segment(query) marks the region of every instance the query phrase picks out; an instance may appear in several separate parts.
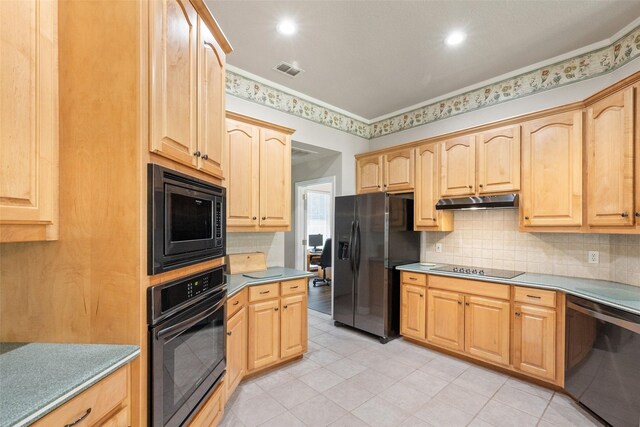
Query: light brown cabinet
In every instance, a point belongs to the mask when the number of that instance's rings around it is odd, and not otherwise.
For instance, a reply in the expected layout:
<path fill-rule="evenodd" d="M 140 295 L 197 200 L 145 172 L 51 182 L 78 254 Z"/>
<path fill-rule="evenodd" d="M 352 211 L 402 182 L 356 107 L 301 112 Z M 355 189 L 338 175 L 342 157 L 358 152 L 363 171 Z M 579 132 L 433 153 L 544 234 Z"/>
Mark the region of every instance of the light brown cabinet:
<path fill-rule="evenodd" d="M 510 302 L 491 298 L 472 296 L 465 296 L 465 352 L 481 359 L 508 366 L 510 359 Z"/>
<path fill-rule="evenodd" d="M 150 27 L 151 65 L 154 71 L 150 91 L 151 100 L 150 104 L 151 120 L 150 150 L 155 153 L 223 179 L 222 165 L 223 151 L 224 72 L 225 54 L 190 2 L 186 0 L 163 0 L 151 3 Z"/>
<path fill-rule="evenodd" d="M 476 180 L 476 144 L 474 135 L 468 135 L 445 141 L 440 143 L 441 175 L 441 197 L 449 197 L 473 195 L 477 192 L 475 184 Z"/>
<path fill-rule="evenodd" d="M 476 138 L 477 142 L 478 174 L 477 184 L 478 188 L 478 194 L 482 195 L 493 193 L 520 191 L 521 149 L 521 130 L 519 124 L 486 131 L 479 133 Z"/>
<path fill-rule="evenodd" d="M 224 378 L 202 407 L 189 424 L 189 427 L 213 427 L 218 425 L 222 420 L 224 413 L 224 408 L 227 397 L 225 393 L 225 384 L 226 378 Z"/>
<path fill-rule="evenodd" d="M 431 343 L 444 347 L 460 351 L 464 351 L 464 297 L 461 293 L 433 289 L 429 289 L 427 293 L 428 297 L 427 312 L 427 340 Z"/>
<path fill-rule="evenodd" d="M 590 227 L 608 227 L 612 226 L 631 227 L 636 224 L 634 201 L 634 88 L 630 87 L 622 91 L 613 94 L 587 107 L 587 154 L 587 222 Z"/>
<path fill-rule="evenodd" d="M 414 177 L 415 151 L 412 147 L 388 153 L 383 156 L 383 183 L 384 191 L 388 192 L 409 191 L 414 190 Z"/>
<path fill-rule="evenodd" d="M 24 1 L 0 1 L 0 31 L 2 42 L 2 59 L 0 63 L 0 111 L 1 115 L 0 138 L 0 242 L 12 242 L 46 240 L 56 240 L 58 236 L 58 129 L 59 125 L 58 82 L 58 1 L 24 0 Z"/>
<path fill-rule="evenodd" d="M 556 309 L 523 303 L 515 303 L 514 308 L 514 328 L 513 333 L 514 341 L 513 352 L 514 350 L 513 364 L 515 369 L 534 376 L 552 381 L 556 379 Z"/>
<path fill-rule="evenodd" d="M 226 356 L 226 391 L 227 395 L 230 396 L 239 384 L 243 377 L 246 369 L 247 361 L 247 307 L 243 307 L 227 320 Z"/>
<path fill-rule="evenodd" d="M 226 159 L 225 158 L 227 185 L 227 231 L 234 232 L 279 231 L 289 231 L 291 224 L 291 136 L 293 130 L 227 111 L 225 147 Z"/>
<path fill-rule="evenodd" d="M 356 194 L 362 194 L 383 191 L 383 161 L 382 156 L 376 155 L 372 156 L 364 157 L 356 159 Z"/>
<path fill-rule="evenodd" d="M 577 111 L 566 112 L 528 122 L 523 125 L 522 203 L 520 205 L 521 225 L 525 227 L 579 227 L 582 223 L 582 111 Z"/>
<path fill-rule="evenodd" d="M 249 308 L 248 337 L 248 371 L 252 371 L 264 367 L 271 365 L 278 361 L 279 357 L 280 323 L 280 316 L 278 312 L 280 308 L 279 299 L 250 303 Z"/>
<path fill-rule="evenodd" d="M 426 286 L 419 286 L 402 283 L 401 288 L 400 301 L 401 305 L 400 328 L 400 332 L 402 336 L 424 340 L 426 337 L 426 324 L 427 290 Z"/>
<path fill-rule="evenodd" d="M 453 228 L 453 214 L 449 212 L 436 211 L 435 206 L 439 198 L 440 191 L 439 144 L 429 144 L 416 148 L 416 155 L 415 180 L 414 204 L 414 229 L 424 231 L 451 231 Z"/>
<path fill-rule="evenodd" d="M 281 311 L 280 358 L 286 358 L 304 353 L 307 348 L 307 309 L 306 294 L 296 294 L 298 295 L 283 296 L 280 301 Z"/>

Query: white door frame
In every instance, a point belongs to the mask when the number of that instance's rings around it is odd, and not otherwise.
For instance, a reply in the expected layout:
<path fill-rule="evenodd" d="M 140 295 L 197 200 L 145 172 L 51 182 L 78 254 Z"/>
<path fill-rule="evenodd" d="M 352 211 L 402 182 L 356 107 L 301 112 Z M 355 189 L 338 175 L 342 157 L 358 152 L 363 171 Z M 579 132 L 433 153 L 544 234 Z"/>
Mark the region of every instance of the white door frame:
<path fill-rule="evenodd" d="M 306 270 L 306 259 L 305 248 L 302 244 L 302 240 L 306 237 L 305 232 L 306 225 L 303 194 L 307 187 L 319 184 L 331 184 L 331 190 L 330 194 L 331 204 L 330 226 L 333 238 L 334 224 L 335 202 L 335 176 L 330 176 L 311 180 L 295 182 L 295 205 L 294 209 L 295 215 L 295 240 L 294 244 L 295 260 L 295 268 L 298 270 Z"/>

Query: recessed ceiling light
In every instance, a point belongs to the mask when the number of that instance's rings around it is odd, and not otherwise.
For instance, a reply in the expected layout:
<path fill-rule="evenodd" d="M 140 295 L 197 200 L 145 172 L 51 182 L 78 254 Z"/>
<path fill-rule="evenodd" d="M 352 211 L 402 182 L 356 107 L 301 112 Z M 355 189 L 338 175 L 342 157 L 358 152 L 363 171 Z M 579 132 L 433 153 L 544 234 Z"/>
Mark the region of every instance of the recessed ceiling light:
<path fill-rule="evenodd" d="M 289 20 L 283 20 L 278 24 L 277 28 L 278 32 L 284 35 L 291 35 L 295 33 L 297 29 L 295 23 Z"/>
<path fill-rule="evenodd" d="M 445 39 L 445 43 L 450 46 L 455 46 L 460 44 L 466 39 L 466 35 L 464 32 L 458 31 L 454 31 L 449 34 Z"/>

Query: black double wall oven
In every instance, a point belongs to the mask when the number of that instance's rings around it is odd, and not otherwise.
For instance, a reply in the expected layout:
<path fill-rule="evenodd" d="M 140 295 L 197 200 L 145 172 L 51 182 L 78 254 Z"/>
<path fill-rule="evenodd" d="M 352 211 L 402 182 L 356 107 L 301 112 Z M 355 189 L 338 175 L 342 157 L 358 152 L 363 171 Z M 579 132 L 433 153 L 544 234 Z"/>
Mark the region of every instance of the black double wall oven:
<path fill-rule="evenodd" d="M 149 424 L 153 426 L 174 427 L 187 425 L 213 392 L 224 376 L 226 367 L 225 352 L 225 308 L 227 289 L 223 265 L 150 287 L 147 294 L 149 335 Z M 148 274 L 153 275 L 225 256 L 225 189 L 211 183 L 153 164 L 148 164 Z"/>

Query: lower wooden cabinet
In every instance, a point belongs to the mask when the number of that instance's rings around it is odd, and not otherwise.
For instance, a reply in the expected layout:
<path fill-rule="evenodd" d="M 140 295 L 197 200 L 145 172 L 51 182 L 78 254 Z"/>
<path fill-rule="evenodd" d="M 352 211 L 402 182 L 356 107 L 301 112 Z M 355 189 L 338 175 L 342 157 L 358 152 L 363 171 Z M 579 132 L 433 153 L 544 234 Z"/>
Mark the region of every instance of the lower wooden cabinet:
<path fill-rule="evenodd" d="M 225 388 L 226 390 L 225 379 L 217 387 L 216 389 L 198 413 L 192 420 L 189 425 L 191 427 L 216 427 L 221 421 L 224 414 L 224 408 L 226 401 Z"/>
<path fill-rule="evenodd" d="M 126 365 L 97 383 L 31 425 L 38 427 L 53 426 L 64 426 L 68 425 L 95 426 L 100 425 L 125 426 L 130 424 L 130 409 L 128 405 L 129 400 L 130 366 Z"/>
<path fill-rule="evenodd" d="M 413 338 L 424 340 L 426 337 L 426 313 L 427 297 L 426 299 L 427 290 L 426 286 L 417 286 L 403 283 L 401 286 L 401 293 L 400 298 L 401 304 L 400 331 L 403 336 Z"/>
<path fill-rule="evenodd" d="M 304 353 L 307 347 L 307 306 L 305 293 L 281 298 L 280 304 L 281 306 L 281 319 L 280 324 L 281 328 L 280 339 L 280 355 L 282 359 Z"/>
<path fill-rule="evenodd" d="M 252 371 L 275 363 L 279 358 L 280 316 L 278 312 L 280 308 L 280 302 L 278 298 L 272 300 L 249 304 L 249 310 L 248 370 Z"/>
<path fill-rule="evenodd" d="M 465 352 L 481 359 L 504 365 L 509 365 L 510 353 L 509 339 L 510 335 L 510 302 L 475 296 L 465 296 Z"/>
<path fill-rule="evenodd" d="M 428 290 L 427 321 L 427 340 L 433 344 L 452 349 L 462 351 L 464 347 L 464 296 L 459 293 L 430 289 Z"/>
<path fill-rule="evenodd" d="M 226 392 L 228 396 L 233 393 L 243 377 L 246 369 L 247 361 L 247 311 L 246 307 L 242 307 L 239 311 L 234 314 L 227 322 L 226 355 Z"/>
<path fill-rule="evenodd" d="M 551 380 L 556 380 L 556 310 L 552 308 L 516 303 L 514 307 L 514 328 L 513 332 L 514 342 L 513 365 L 515 369 L 540 378 Z"/>

